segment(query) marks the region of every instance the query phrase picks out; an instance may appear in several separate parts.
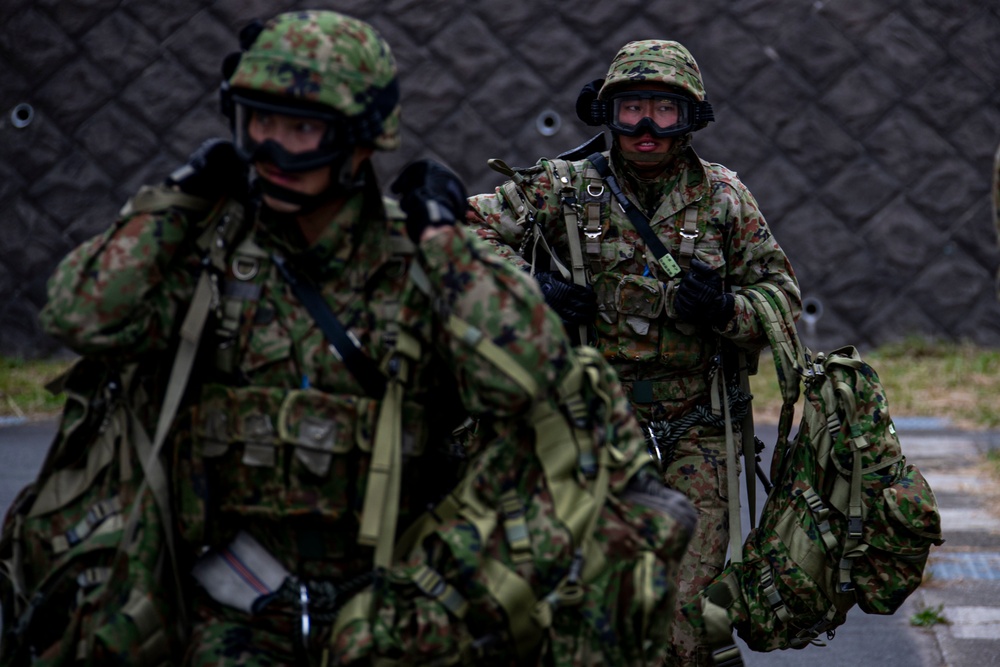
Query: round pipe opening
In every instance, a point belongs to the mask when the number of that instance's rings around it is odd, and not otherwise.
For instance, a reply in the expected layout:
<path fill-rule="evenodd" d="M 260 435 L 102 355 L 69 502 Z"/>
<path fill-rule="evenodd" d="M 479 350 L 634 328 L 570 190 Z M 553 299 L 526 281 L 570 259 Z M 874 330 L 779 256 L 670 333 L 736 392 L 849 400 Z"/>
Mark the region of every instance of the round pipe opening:
<path fill-rule="evenodd" d="M 536 117 L 536 128 L 539 133 L 544 136 L 552 136 L 558 132 L 561 127 L 561 117 L 555 110 L 545 110 Z"/>
<path fill-rule="evenodd" d="M 11 121 L 14 127 L 20 129 L 27 127 L 32 122 L 34 115 L 34 109 L 30 104 L 24 103 L 20 103 L 13 108 L 10 114 Z"/>

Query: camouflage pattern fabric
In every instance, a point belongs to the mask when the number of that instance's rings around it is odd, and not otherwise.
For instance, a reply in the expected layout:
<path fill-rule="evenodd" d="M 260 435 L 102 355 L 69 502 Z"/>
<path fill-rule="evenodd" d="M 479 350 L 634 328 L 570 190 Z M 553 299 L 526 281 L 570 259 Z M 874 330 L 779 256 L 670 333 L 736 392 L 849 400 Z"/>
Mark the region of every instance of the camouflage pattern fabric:
<path fill-rule="evenodd" d="M 143 485 L 143 461 L 134 443 L 133 411 L 146 407 L 149 390 L 134 366 L 126 373 L 91 359 L 78 360 L 65 383 L 66 403 L 55 440 L 36 480 L 22 490 L 5 518 L 0 553 L 4 575 L 0 580 L 0 600 L 3 606 L 3 639 L 0 643 L 0 664 L 7 666 L 35 665 L 49 667 L 73 664 L 158 664 L 180 649 L 183 629 L 174 596 L 163 523 L 152 494 Z M 129 533 L 133 511 L 138 521 Z"/>
<path fill-rule="evenodd" d="M 269 254 L 280 251 L 299 273 L 321 286 L 321 293 L 371 358 L 380 360 L 391 347 L 398 327 L 405 327 L 423 346 L 408 392 L 414 422 L 404 438 L 405 470 L 401 526 L 446 490 L 452 462 L 446 434 L 467 414 L 512 418 L 529 409 L 531 396 L 441 327 L 437 314 L 443 309 L 456 313 L 505 350 L 543 390 L 555 386 L 571 351 L 558 319 L 545 305 L 533 283 L 462 228 L 445 229 L 408 258 L 392 251 L 394 240 L 405 236 L 404 221 L 389 218 L 371 177 L 368 186 L 345 203 L 317 243 L 308 248 L 288 219 L 262 213 L 224 276 L 220 276 L 219 328 L 200 369 L 199 390 L 178 424 L 175 446 L 175 497 L 189 561 L 205 546 L 224 546 L 236 530 L 245 529 L 296 575 L 338 581 L 371 570 L 371 549 L 356 544 L 358 499 L 364 496 L 372 416 L 379 408 L 345 367 L 272 264 Z M 104 233 L 78 247 L 62 261 L 48 284 L 50 299 L 41 316 L 46 329 L 80 353 L 127 358 L 149 353 L 168 353 L 198 272 L 199 257 L 190 244 L 199 218 L 183 210 L 144 211 L 135 207 Z M 419 260 L 437 291 L 434 308 L 420 290 L 405 289 L 408 262 Z M 212 622 L 204 619 L 195 636 L 208 636 Z M 219 654 L 217 664 L 234 664 Z"/>
<path fill-rule="evenodd" d="M 657 40 L 642 40 L 628 43 L 617 53 L 609 69 L 599 94 L 600 99 L 606 99 L 617 89 L 627 85 L 652 81 L 677 87 L 690 95 L 697 101 L 705 100 L 706 94 L 698 64 L 687 48 L 677 42 Z"/>
<path fill-rule="evenodd" d="M 676 320 L 672 300 L 677 281 L 663 274 L 638 233 L 605 190 L 599 198 L 587 192 L 588 161 L 568 162 L 568 173 L 554 173 L 552 161 L 542 159 L 533 167 L 520 172 L 525 179 L 515 186 L 509 181 L 492 193 L 470 197 L 473 212 L 469 222 L 496 251 L 526 272 L 530 269 L 528 257 L 534 231 L 526 216 L 524 201 L 534 206 L 538 231 L 565 262 L 570 254 L 561 201 L 564 187 L 577 193 L 581 209 L 593 202 L 600 204 L 599 267 L 591 267 L 587 275 L 597 294 L 599 315 L 594 323 L 595 345 L 614 367 L 641 420 L 674 420 L 709 402 L 709 374 L 720 335 L 747 350 L 757 350 L 768 343 L 747 297 L 737 293 L 735 315 L 724 331 L 697 329 Z M 650 215 L 650 225 L 671 254 L 677 257 L 686 206 L 696 206 L 698 234 L 694 255 L 720 272 L 729 285 L 751 291 L 770 284 L 785 293 L 797 317 L 801 295 L 791 267 L 749 192 L 730 169 L 703 161 L 688 147 L 653 184 L 631 181 L 614 151 L 610 152 L 612 169 L 625 193 Z M 672 472 L 666 484 L 683 489 L 704 514 L 700 514 L 699 534 L 693 539 L 704 551 L 699 559 L 686 559 L 681 568 L 682 603 L 691 600 L 697 586 L 711 573 L 722 569 L 725 561 L 725 539 L 716 539 L 717 526 L 728 523 L 713 510 L 725 492 L 722 444 L 703 452 L 696 442 L 708 437 L 722 443 L 723 432 L 703 432 L 679 444 L 679 451 L 703 458 L 689 470 Z M 697 634 L 688 624 L 678 620 L 672 628 L 675 645 L 697 645 Z M 637 383 L 641 384 L 647 394 L 638 399 Z M 694 664 L 698 658 L 688 655 L 685 664 Z"/>
<path fill-rule="evenodd" d="M 336 636 L 332 655 L 334 664 L 363 664 L 370 654 L 385 655 L 399 626 L 417 626 L 404 653 L 421 663 L 510 664 L 515 656 L 518 664 L 643 666 L 657 661 L 667 643 L 669 627 L 659 619 L 674 611 L 676 571 L 695 523 L 695 512 L 683 495 L 663 488 L 649 462 L 643 436 L 609 366 L 595 353 L 587 356 L 595 383 L 582 393 L 591 422 L 577 434 L 581 440 L 562 439 L 550 430 L 546 440 L 525 423 L 487 423 L 480 439 L 487 443 L 472 460 L 453 501 L 432 510 L 433 526 L 414 537 L 415 545 L 375 595 L 375 623 L 361 618 Z M 574 454 L 595 443 L 594 456 L 608 467 L 607 494 L 601 501 L 601 471 L 581 475 Z M 450 592 L 436 593 L 437 600 L 415 595 L 414 586 L 428 566 L 442 577 Z M 596 512 L 591 544 L 586 533 L 590 512 Z M 531 627 L 535 625 L 535 641 L 524 641 Z M 546 450 L 566 467 L 555 467 Z"/>
<path fill-rule="evenodd" d="M 365 22 L 330 11 L 298 11 L 279 15 L 267 22 L 251 49 L 242 55 L 238 67 L 228 81 L 233 89 L 245 89 L 333 109 L 348 117 L 365 116 L 377 107 L 372 98 L 396 83 L 396 66 L 388 44 Z M 384 150 L 397 149 L 400 143 L 400 108 L 398 102 L 385 116 L 371 120 L 382 125 L 382 133 L 374 141 L 375 147 Z"/>

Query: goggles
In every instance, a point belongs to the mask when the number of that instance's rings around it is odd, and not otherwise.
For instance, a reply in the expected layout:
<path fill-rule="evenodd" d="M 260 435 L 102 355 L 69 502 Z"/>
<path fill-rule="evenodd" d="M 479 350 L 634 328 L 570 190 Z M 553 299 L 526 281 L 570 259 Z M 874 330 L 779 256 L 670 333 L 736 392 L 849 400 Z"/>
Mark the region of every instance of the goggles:
<path fill-rule="evenodd" d="M 250 163 L 261 161 L 271 163 L 281 170 L 289 173 L 309 171 L 331 164 L 351 147 L 344 118 L 325 108 L 313 108 L 301 105 L 291 106 L 274 101 L 234 94 L 232 98 L 234 145 L 239 155 Z"/>
<path fill-rule="evenodd" d="M 625 91 L 611 96 L 610 103 L 610 118 L 607 124 L 612 131 L 627 136 L 637 136 L 647 133 L 659 138 L 681 135 L 691 132 L 713 119 L 711 107 L 707 102 L 696 102 L 684 95 L 659 91 L 640 91 Z"/>

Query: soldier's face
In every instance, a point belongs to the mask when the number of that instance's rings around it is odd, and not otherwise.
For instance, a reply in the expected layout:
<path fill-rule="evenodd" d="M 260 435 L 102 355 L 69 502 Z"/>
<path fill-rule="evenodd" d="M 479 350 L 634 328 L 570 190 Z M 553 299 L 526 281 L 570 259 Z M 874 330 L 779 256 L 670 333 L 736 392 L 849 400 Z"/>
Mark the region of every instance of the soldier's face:
<path fill-rule="evenodd" d="M 650 154 L 650 161 L 645 161 L 633 159 L 632 163 L 639 168 L 650 168 L 658 166 L 660 157 L 669 151 L 673 144 L 674 138 L 670 137 L 658 138 L 647 132 L 637 136 L 618 135 L 619 146 L 623 152 L 635 154 Z M 676 107 L 665 108 L 655 106 L 654 100 L 646 100 L 645 105 L 635 104 L 623 109 L 623 113 L 629 114 L 626 119 L 631 124 L 637 124 L 645 117 L 650 117 L 659 127 L 667 127 L 676 121 Z M 658 83 L 639 83 L 623 88 L 623 91 L 635 90 L 640 91 L 661 90 L 665 92 L 672 92 L 671 87 Z"/>

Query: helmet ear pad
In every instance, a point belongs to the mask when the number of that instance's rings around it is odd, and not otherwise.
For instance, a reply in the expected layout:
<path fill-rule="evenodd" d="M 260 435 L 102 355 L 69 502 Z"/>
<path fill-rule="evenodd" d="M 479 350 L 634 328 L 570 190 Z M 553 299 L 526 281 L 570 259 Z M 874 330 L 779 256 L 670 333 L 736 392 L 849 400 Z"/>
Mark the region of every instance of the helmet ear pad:
<path fill-rule="evenodd" d="M 576 102 L 576 111 L 578 118 L 586 124 L 592 126 L 604 125 L 608 120 L 608 111 L 606 102 L 597 98 L 605 79 L 595 79 L 581 89 Z"/>

